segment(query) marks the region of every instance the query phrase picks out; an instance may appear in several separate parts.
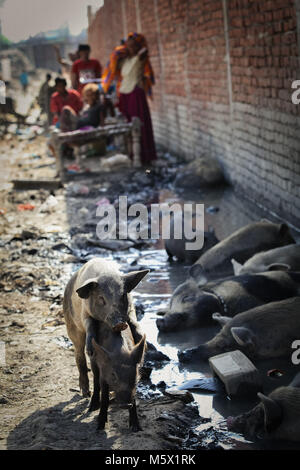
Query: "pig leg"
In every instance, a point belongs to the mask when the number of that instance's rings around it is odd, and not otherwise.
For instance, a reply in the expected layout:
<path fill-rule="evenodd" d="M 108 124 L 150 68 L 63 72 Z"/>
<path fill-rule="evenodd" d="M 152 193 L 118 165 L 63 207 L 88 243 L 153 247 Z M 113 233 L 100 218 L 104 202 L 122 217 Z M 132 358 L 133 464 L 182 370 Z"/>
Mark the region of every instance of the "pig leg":
<path fill-rule="evenodd" d="M 82 392 L 83 397 L 90 397 L 89 382 L 88 375 L 88 371 L 85 354 L 84 352 L 85 340 L 85 334 L 84 336 L 81 345 L 80 349 L 75 349 L 75 356 L 77 365 L 79 372 L 79 385 Z"/>
<path fill-rule="evenodd" d="M 143 335 L 143 333 L 139 325 L 136 320 L 129 319 L 128 323 L 134 340 L 135 345 L 136 344 L 142 339 Z"/>
<path fill-rule="evenodd" d="M 79 373 L 79 386 L 82 392 L 83 397 L 87 397 L 90 396 L 89 386 L 88 371 L 84 349 L 85 345 L 86 336 L 85 332 L 81 332 L 76 329 L 71 327 L 67 325 L 68 334 L 70 338 L 74 345 L 75 351 L 75 358 Z"/>
<path fill-rule="evenodd" d="M 100 375 L 98 366 L 96 362 L 97 361 L 91 360 L 91 366 L 93 374 L 94 380 L 94 389 L 89 408 L 88 412 L 94 411 L 100 408 Z"/>
<path fill-rule="evenodd" d="M 107 383 L 103 381 L 101 381 L 101 395 L 100 412 L 98 416 L 98 425 L 97 429 L 100 430 L 104 429 L 105 425 L 107 421 L 107 414 L 109 403 L 109 387 Z"/>
<path fill-rule="evenodd" d="M 136 404 L 135 400 L 133 400 L 132 405 L 129 409 L 129 426 L 132 430 L 133 432 L 137 432 L 143 429 L 140 427 L 138 418 L 137 413 Z"/>
<path fill-rule="evenodd" d="M 129 307 L 128 318 L 129 316 L 128 323 L 131 331 L 135 344 L 136 344 L 142 339 L 143 335 L 143 333 L 137 321 L 136 316 L 135 308 L 132 304 Z"/>
<path fill-rule="evenodd" d="M 92 340 L 93 338 L 97 343 L 97 331 L 99 327 L 99 322 L 93 318 L 92 317 L 88 317 L 85 321 L 86 331 L 86 347 L 87 353 L 90 357 L 93 355 L 93 351 Z"/>

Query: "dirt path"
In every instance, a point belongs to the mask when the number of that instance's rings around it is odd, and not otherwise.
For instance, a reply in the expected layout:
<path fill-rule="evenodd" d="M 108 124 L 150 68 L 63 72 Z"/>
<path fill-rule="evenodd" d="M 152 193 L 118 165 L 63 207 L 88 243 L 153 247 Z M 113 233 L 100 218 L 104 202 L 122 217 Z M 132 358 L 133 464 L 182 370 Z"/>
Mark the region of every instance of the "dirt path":
<path fill-rule="evenodd" d="M 65 247 L 69 241 L 68 211 L 65 200 L 65 189 L 54 192 L 58 204 L 51 210 L 40 211 L 41 206 L 49 196 L 48 191 L 13 191 L 7 183 L 12 177 L 55 177 L 55 162 L 48 156 L 44 137 L 23 142 L 13 137 L 0 144 L 1 161 L 5 169 L 1 182 L 0 199 L 0 226 L 1 232 L 0 251 L 1 273 L 0 278 L 1 298 L 0 321 L 0 339 L 5 345 L 5 365 L 2 360 L 0 372 L 0 449 L 167 449 L 184 447 L 191 428 L 200 421 L 197 407 L 192 403 L 187 405 L 179 400 L 164 396 L 144 384 L 147 393 L 140 393 L 138 411 L 143 431 L 135 434 L 128 431 L 128 413 L 111 404 L 106 431 L 96 432 L 96 412 L 87 414 L 88 400 L 79 396 L 78 377 L 73 350 L 68 341 L 61 308 L 62 292 L 72 270 L 72 256 Z M 18 204 L 31 203 L 36 207 L 33 211 L 19 211 Z"/>

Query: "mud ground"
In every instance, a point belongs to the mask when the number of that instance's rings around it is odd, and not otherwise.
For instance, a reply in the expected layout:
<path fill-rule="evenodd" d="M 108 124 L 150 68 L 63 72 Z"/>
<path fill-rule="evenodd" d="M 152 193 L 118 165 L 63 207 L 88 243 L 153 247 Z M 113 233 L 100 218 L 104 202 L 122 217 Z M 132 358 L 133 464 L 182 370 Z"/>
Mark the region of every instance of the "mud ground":
<path fill-rule="evenodd" d="M 195 403 L 184 404 L 180 399 L 165 396 L 148 382 L 142 383 L 138 393 L 138 412 L 143 430 L 138 433 L 130 433 L 127 412 L 119 409 L 112 401 L 107 427 L 104 431 L 96 432 L 96 412 L 88 414 L 88 399 L 83 399 L 79 393 L 78 376 L 72 345 L 68 341 L 62 313 L 62 296 L 64 287 L 76 263 L 81 262 L 84 254 L 88 260 L 89 250 L 81 250 L 78 239 L 77 251 L 71 248 L 70 226 L 73 222 L 73 235 L 87 237 L 88 223 L 74 224 L 74 220 L 78 222 L 78 200 L 67 197 L 68 191 L 76 189 L 76 182 L 64 189 L 54 190 L 57 206 L 49 208 L 42 206 L 51 193 L 45 190 L 15 191 L 9 182 L 12 178 L 54 178 L 56 171 L 53 157 L 48 154 L 44 136 L 26 139 L 12 135 L 2 140 L 0 145 L 2 172 L 0 184 L 0 260 L 1 266 L 0 281 L 1 297 L 0 320 L 0 339 L 5 345 L 5 353 L 0 356 L 0 449 L 157 449 L 190 448 L 193 427 L 202 423 Z M 120 179 L 124 179 L 124 173 L 114 175 L 109 184 L 120 186 Z M 20 210 L 19 205 L 31 203 L 34 210 Z M 203 446 L 193 439 L 193 448 Z M 98 254 L 105 253 L 104 248 L 98 248 Z M 150 200 L 153 195 L 150 188 L 148 194 Z M 92 236 L 95 226 L 89 229 Z M 99 182 L 99 189 L 106 178 Z"/>

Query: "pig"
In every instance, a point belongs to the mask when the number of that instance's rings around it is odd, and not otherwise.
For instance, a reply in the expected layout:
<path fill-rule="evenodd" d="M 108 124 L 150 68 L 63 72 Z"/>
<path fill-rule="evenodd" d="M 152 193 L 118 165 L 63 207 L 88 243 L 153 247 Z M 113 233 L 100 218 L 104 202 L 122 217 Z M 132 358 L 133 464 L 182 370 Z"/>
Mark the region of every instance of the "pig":
<path fill-rule="evenodd" d="M 262 220 L 247 225 L 238 230 L 208 250 L 198 259 L 196 263 L 200 264 L 206 273 L 215 273 L 220 277 L 226 273 L 233 274 L 233 270 L 231 260 L 233 258 L 241 264 L 257 253 L 263 251 L 291 244 L 295 242 L 286 224 L 276 224 L 266 220 Z"/>
<path fill-rule="evenodd" d="M 177 331 L 183 328 L 201 327 L 212 322 L 212 313 L 219 312 L 224 316 L 232 317 L 251 308 L 274 301 L 278 301 L 298 295 L 300 291 L 300 273 L 277 271 L 255 274 L 246 274 L 208 282 L 206 277 L 198 264 L 191 267 L 191 278 L 176 288 L 171 298 L 169 306 L 164 316 L 156 321 L 159 332 Z"/>
<path fill-rule="evenodd" d="M 260 272 L 265 272 L 271 270 L 283 270 L 300 271 L 300 245 L 295 244 L 291 244 L 286 246 L 258 253 L 245 262 L 243 266 L 234 259 L 232 261 L 235 276 L 236 275 L 257 273 Z"/>
<path fill-rule="evenodd" d="M 195 234 L 195 238 L 191 240 L 186 239 L 184 235 L 184 220 L 180 213 L 175 215 L 171 220 L 170 231 L 170 239 L 165 240 L 165 248 L 169 258 L 171 261 L 175 256 L 179 262 L 186 262 L 191 264 L 198 260 L 199 257 L 209 249 L 218 243 L 219 241 L 215 235 L 214 230 L 211 226 L 208 231 L 204 232 L 204 239 L 203 248 L 196 250 L 186 250 L 186 243 L 192 243 L 197 237 L 197 233 Z M 176 225 L 177 222 L 182 224 L 182 236 L 179 240 L 174 238 L 174 222 Z M 195 213 L 193 216 L 193 230 L 195 230 Z"/>
<path fill-rule="evenodd" d="M 115 391 L 115 398 L 121 407 L 129 410 L 129 427 L 135 432 L 141 430 L 138 419 L 135 398 L 136 387 L 139 375 L 139 369 L 142 364 L 145 350 L 145 334 L 142 338 L 136 345 L 130 328 L 115 333 L 105 322 L 98 322 L 97 341 L 92 338 L 93 354 L 91 358 L 91 365 L 94 376 L 94 390 L 90 405 L 89 412 L 101 408 L 98 417 L 98 429 L 104 429 L 107 418 L 107 414 L 109 403 L 109 390 Z M 101 389 L 101 405 L 99 398 Z"/>
<path fill-rule="evenodd" d="M 214 315 L 214 318 L 219 321 L 223 327 L 219 333 L 211 340 L 194 348 L 184 351 L 178 352 L 178 357 L 181 362 L 188 362 L 192 360 L 203 359 L 207 359 L 212 356 L 238 349 L 245 353 L 251 359 L 265 359 L 291 356 L 293 352 L 292 348 L 292 344 L 295 340 L 300 339 L 300 297 L 293 297 L 278 302 L 274 302 L 248 310 L 231 318 L 219 315 Z"/>
<path fill-rule="evenodd" d="M 258 397 L 260 401 L 253 409 L 236 417 L 227 417 L 227 426 L 230 431 L 238 432 L 243 434 L 248 437 L 253 438 L 257 436 L 262 437 L 265 439 L 286 440 L 300 442 L 300 373 L 298 373 L 289 385 L 278 387 L 267 396 L 258 392 Z"/>
<path fill-rule="evenodd" d="M 135 343 L 143 337 L 137 322 L 134 305 L 130 293 L 150 270 L 135 271 L 124 275 L 120 272 L 117 263 L 100 258 L 93 258 L 88 262 L 72 276 L 66 287 L 63 302 L 63 310 L 68 334 L 74 345 L 76 362 L 79 372 L 79 385 L 84 397 L 90 396 L 85 351 L 85 345 L 89 356 L 93 354 L 92 339 L 95 339 L 99 321 L 106 323 L 111 329 L 117 332 L 126 329 L 129 324 Z"/>

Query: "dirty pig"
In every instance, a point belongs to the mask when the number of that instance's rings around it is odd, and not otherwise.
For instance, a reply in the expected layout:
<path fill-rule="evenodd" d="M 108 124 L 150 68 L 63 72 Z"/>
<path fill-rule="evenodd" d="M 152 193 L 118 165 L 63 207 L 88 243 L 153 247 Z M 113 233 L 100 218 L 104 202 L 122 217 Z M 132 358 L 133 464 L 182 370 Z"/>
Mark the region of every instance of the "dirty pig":
<path fill-rule="evenodd" d="M 298 373 L 289 385 L 278 387 L 267 396 L 258 392 L 259 404 L 249 411 L 238 416 L 227 418 L 228 430 L 241 433 L 248 437 L 253 438 L 258 437 L 266 439 L 286 440 L 300 442 L 300 373 Z"/>
<path fill-rule="evenodd" d="M 145 335 L 136 345 L 135 343 L 130 328 L 117 332 L 115 332 L 104 323 L 98 322 L 97 340 L 92 339 L 93 349 L 93 354 L 91 358 L 91 364 L 94 377 L 94 390 L 90 405 L 89 412 L 101 408 L 98 417 L 98 429 L 104 429 L 107 418 L 109 403 L 109 391 L 115 391 L 115 401 L 121 408 L 128 409 L 129 413 L 129 427 L 135 432 L 141 430 L 138 418 L 135 398 L 136 388 L 139 377 L 139 369 L 143 362 L 145 347 Z M 101 390 L 101 401 L 99 400 L 100 395 Z"/>
<path fill-rule="evenodd" d="M 300 271 L 300 245 L 296 244 L 291 244 L 283 247 L 275 248 L 274 249 L 258 253 L 246 261 L 243 266 L 234 259 L 232 259 L 232 262 L 235 275 L 263 272 L 274 270 L 281 270 Z"/>
<path fill-rule="evenodd" d="M 89 395 L 89 385 L 85 353 L 85 345 L 90 356 L 93 352 L 92 339 L 97 337 L 98 320 L 106 323 L 113 331 L 118 332 L 125 329 L 129 326 L 136 343 L 142 338 L 136 318 L 134 305 L 130 293 L 150 270 L 137 271 L 124 274 L 120 272 L 118 264 L 113 261 L 100 258 L 94 258 L 86 263 L 80 270 L 73 274 L 65 289 L 63 304 L 63 308 L 68 334 L 74 345 L 76 361 L 79 372 L 79 385 L 84 397 Z"/>
<path fill-rule="evenodd" d="M 261 305 L 295 296 L 300 294 L 300 273 L 280 271 L 272 271 L 264 273 L 234 276 L 209 282 L 198 264 L 191 267 L 190 278 L 176 288 L 171 298 L 169 306 L 165 315 L 157 320 L 157 326 L 160 332 L 178 331 L 184 328 L 202 327 L 212 322 L 212 313 L 219 312 L 224 316 L 232 317 L 251 308 Z"/>
<path fill-rule="evenodd" d="M 223 327 L 219 333 L 209 341 L 194 348 L 179 352 L 178 357 L 181 362 L 188 362 L 194 360 L 207 359 L 213 356 L 234 350 L 239 349 L 243 352 L 250 358 L 254 360 L 268 359 L 280 357 L 292 358 L 293 351 L 292 345 L 295 341 L 300 339 L 300 297 L 294 297 L 278 302 L 274 302 L 248 310 L 237 315 L 233 318 L 226 317 L 216 313 L 212 317 L 222 325 Z"/>
<path fill-rule="evenodd" d="M 192 220 L 192 227 L 195 232 L 195 235 L 193 239 L 187 239 L 184 234 L 184 226 L 182 214 L 176 214 L 172 217 L 170 225 L 170 238 L 165 240 L 165 248 L 168 255 L 170 262 L 175 256 L 179 262 L 186 262 L 191 264 L 198 260 L 199 257 L 209 249 L 218 243 L 218 240 L 212 227 L 210 227 L 208 231 L 204 232 L 203 237 L 203 245 L 200 249 L 196 250 L 190 250 L 186 249 L 186 244 L 193 242 L 198 238 L 198 233 L 195 226 L 195 219 L 196 215 L 193 213 Z M 174 226 L 179 224 L 181 225 L 181 230 L 182 236 L 179 238 L 175 238 L 175 228 Z"/>
<path fill-rule="evenodd" d="M 233 258 L 239 263 L 243 263 L 257 253 L 263 251 L 290 244 L 295 243 L 287 225 L 283 223 L 277 224 L 265 220 L 261 220 L 247 225 L 236 231 L 201 255 L 196 263 L 201 265 L 205 272 L 220 276 L 226 274 L 233 274 L 233 268 L 230 260 Z"/>

